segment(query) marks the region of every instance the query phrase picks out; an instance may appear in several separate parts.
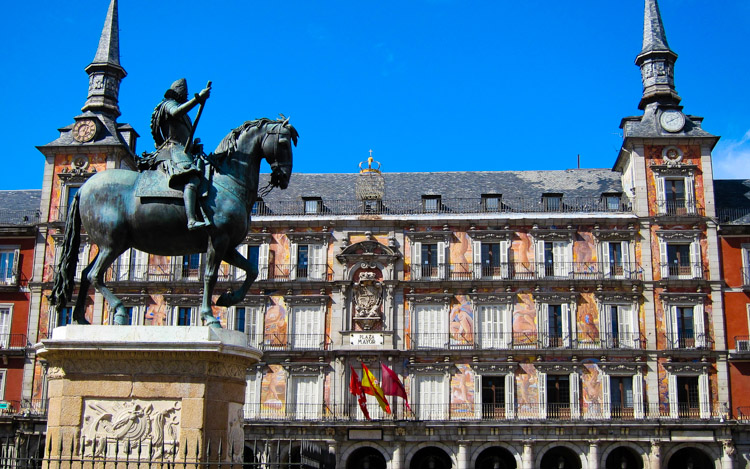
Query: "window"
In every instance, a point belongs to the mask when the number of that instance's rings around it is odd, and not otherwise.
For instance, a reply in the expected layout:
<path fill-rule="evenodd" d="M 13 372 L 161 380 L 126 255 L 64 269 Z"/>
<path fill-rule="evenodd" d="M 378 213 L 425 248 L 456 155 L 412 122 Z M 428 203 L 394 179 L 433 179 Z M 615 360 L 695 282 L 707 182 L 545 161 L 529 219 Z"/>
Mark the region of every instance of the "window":
<path fill-rule="evenodd" d="M 741 252 L 742 260 L 742 285 L 746 286 L 750 285 L 750 244 L 743 244 Z"/>
<path fill-rule="evenodd" d="M 16 285 L 18 280 L 18 273 L 19 253 L 19 249 L 2 249 L 0 252 L 0 284 L 5 285 Z"/>
<path fill-rule="evenodd" d="M 437 195 L 423 195 L 422 197 L 423 207 L 423 211 L 432 213 L 440 211 L 441 207 L 441 196 Z"/>
<path fill-rule="evenodd" d="M 127 307 L 125 307 L 125 312 L 126 310 L 127 316 L 126 325 L 131 325 L 133 324 L 134 312 L 135 308 L 131 306 Z"/>
<path fill-rule="evenodd" d="M 125 281 L 168 280 L 170 277 L 163 267 L 161 270 L 158 266 L 154 266 L 155 272 L 150 276 L 149 254 L 139 250 L 132 248 L 125 251 L 118 259 L 116 266 L 116 280 L 121 281 Z"/>
<path fill-rule="evenodd" d="M 661 274 L 663 278 L 689 279 L 702 277 L 702 268 L 700 248 L 700 244 L 697 237 L 691 241 L 687 239 L 681 239 L 675 242 L 671 241 L 667 242 L 663 237 L 659 240 L 660 252 Z"/>
<path fill-rule="evenodd" d="M 707 346 L 707 342 L 703 304 L 670 304 L 666 305 L 667 312 L 666 323 L 667 346 L 672 349 L 693 348 L 702 348 Z"/>
<path fill-rule="evenodd" d="M 309 198 L 303 198 L 304 204 L 304 214 L 318 214 L 322 212 L 322 199 L 318 197 L 311 197 Z"/>
<path fill-rule="evenodd" d="M 476 376 L 475 387 L 475 394 L 477 417 L 483 419 L 493 419 L 512 418 L 514 414 L 514 402 L 515 378 L 513 372 L 505 375 Z"/>
<path fill-rule="evenodd" d="M 537 277 L 568 277 L 573 271 L 573 267 L 571 262 L 572 256 L 572 243 L 569 241 L 546 241 L 540 240 L 536 242 L 536 251 Z"/>
<path fill-rule="evenodd" d="M 61 309 L 57 322 L 57 326 L 64 326 L 72 324 L 73 307 L 65 307 Z"/>
<path fill-rule="evenodd" d="M 12 315 L 12 306 L 0 306 L 0 348 L 5 349 L 9 348 L 10 342 L 11 327 Z"/>
<path fill-rule="evenodd" d="M 539 345 L 543 347 L 573 347 L 578 345 L 577 334 L 576 305 L 575 298 L 553 294 L 537 294 L 535 300 L 537 315 L 537 324 Z"/>
<path fill-rule="evenodd" d="M 287 396 L 288 408 L 292 413 L 291 417 L 302 420 L 315 419 L 319 417 L 322 403 L 320 398 L 319 385 L 319 379 L 318 375 L 293 375 L 290 379 L 289 391 Z"/>
<path fill-rule="evenodd" d="M 512 309 L 510 304 L 480 304 L 478 310 L 478 339 L 477 343 L 484 349 L 505 349 L 509 348 L 512 342 Z"/>
<path fill-rule="evenodd" d="M 258 306 L 235 307 L 233 315 L 230 318 L 230 323 L 229 327 L 234 330 L 244 332 L 248 338 L 248 345 L 258 349 L 263 340 L 263 317 L 262 308 Z"/>
<path fill-rule="evenodd" d="M 175 324 L 179 326 L 188 326 L 192 325 L 193 308 L 189 307 L 177 307 L 176 318 Z"/>
<path fill-rule="evenodd" d="M 508 257 L 510 242 L 506 240 L 495 242 L 485 242 L 475 241 L 472 243 L 473 249 L 473 256 L 475 275 L 476 278 L 480 278 L 501 279 L 510 277 Z"/>
<path fill-rule="evenodd" d="M 0 400 L 4 400 L 5 398 L 5 391 L 6 381 L 7 369 L 0 369 Z"/>
<path fill-rule="evenodd" d="M 483 194 L 481 197 L 482 203 L 482 207 L 484 211 L 491 212 L 497 212 L 502 210 L 502 196 L 498 194 Z"/>
<path fill-rule="evenodd" d="M 66 186 L 66 199 L 65 212 L 66 214 L 68 209 L 72 204 L 75 196 L 80 188 L 80 186 Z"/>
<path fill-rule="evenodd" d="M 375 420 L 382 419 L 386 416 L 385 415 L 376 398 L 369 394 L 365 394 L 367 407 L 370 418 Z M 352 395 L 352 408 L 356 409 L 356 420 L 366 420 L 359 405 L 358 404 L 357 397 Z M 382 385 L 381 378 L 381 368 L 376 365 L 374 366 L 368 366 L 368 368 L 375 378 L 380 386 Z M 361 370 L 356 372 L 361 376 L 362 376 Z M 388 395 L 386 396 L 386 400 L 390 403 Z M 395 410 L 395 406 L 391 406 L 392 411 Z M 356 366 L 353 362 L 351 366 Z"/>
<path fill-rule="evenodd" d="M 294 244 L 291 249 L 291 263 L 290 274 L 292 279 L 325 280 L 325 274 L 327 270 L 325 244 Z"/>
<path fill-rule="evenodd" d="M 368 199 L 363 201 L 363 207 L 364 213 L 382 213 L 382 201 L 375 199 Z"/>
<path fill-rule="evenodd" d="M 621 194 L 606 194 L 606 193 L 602 195 L 602 199 L 604 203 L 606 211 L 621 211 Z"/>
<path fill-rule="evenodd" d="M 418 419 L 423 420 L 442 420 L 447 416 L 446 381 L 444 374 L 422 374 L 415 376 L 415 388 L 417 399 L 417 407 L 416 411 Z"/>
<path fill-rule="evenodd" d="M 200 279 L 201 259 L 201 254 L 196 253 L 194 254 L 186 255 L 182 257 L 182 263 L 181 278 L 185 280 L 191 280 L 196 281 Z"/>
<path fill-rule="evenodd" d="M 447 314 L 444 307 L 438 304 L 418 304 L 414 306 L 413 319 L 413 324 L 411 325 L 412 341 L 413 347 L 420 348 L 444 348 L 448 346 L 449 338 L 447 327 L 448 323 Z"/>
<path fill-rule="evenodd" d="M 324 345 L 323 322 L 323 312 L 320 306 L 313 306 L 305 305 L 303 306 L 295 306 L 292 308 L 291 327 L 291 344 L 293 349 L 301 349 L 322 350 Z"/>
<path fill-rule="evenodd" d="M 694 214 L 695 212 L 694 187 L 694 176 L 683 177 L 663 176 L 657 175 L 656 179 L 657 183 L 657 210 L 659 214 L 676 216 Z"/>
<path fill-rule="evenodd" d="M 541 371 L 537 371 L 537 379 L 539 402 L 539 417 L 544 418 L 549 417 L 563 419 L 574 418 L 578 418 L 580 414 L 579 387 L 579 375 L 575 372 L 565 375 L 549 375 L 545 372 Z"/>
<path fill-rule="evenodd" d="M 681 375 L 669 373 L 668 379 L 670 410 L 670 416 L 673 418 L 710 418 L 710 383 L 708 373 L 702 373 L 698 376 L 692 375 Z"/>
<path fill-rule="evenodd" d="M 244 408 L 244 418 L 251 419 L 259 417 L 259 410 L 260 402 L 258 388 L 262 378 L 257 375 L 260 375 L 253 370 L 249 370 L 246 379 L 245 403 Z"/>
<path fill-rule="evenodd" d="M 547 212 L 556 212 L 561 210 L 563 206 L 562 201 L 563 194 L 551 193 L 549 194 L 542 194 L 542 202 L 543 210 Z"/>
<path fill-rule="evenodd" d="M 627 304 L 605 304 L 601 305 L 600 316 L 600 337 L 603 347 L 610 348 L 640 348 L 641 345 L 638 318 L 637 314 L 634 310 L 634 305 L 629 303 Z"/>
<path fill-rule="evenodd" d="M 267 208 L 263 199 L 259 197 L 260 198 L 257 198 L 251 210 L 251 215 L 263 215 L 267 214 Z"/>
<path fill-rule="evenodd" d="M 235 308 L 234 319 L 233 330 L 243 332 L 244 334 L 245 330 L 246 319 L 245 314 L 245 308 L 239 307 L 241 308 Z"/>
<path fill-rule="evenodd" d="M 81 278 L 83 270 L 87 267 L 89 263 L 90 251 L 90 244 L 83 242 L 79 248 L 79 251 L 77 263 L 76 267 L 75 280 L 79 282 Z M 61 255 L 61 246 L 56 249 L 56 265 L 60 258 L 59 255 Z"/>
<path fill-rule="evenodd" d="M 643 418 L 643 376 L 639 373 L 627 376 L 610 376 L 606 374 L 602 374 L 602 401 L 604 405 L 602 409 L 602 415 L 598 417 L 627 419 L 632 418 Z"/>
<path fill-rule="evenodd" d="M 444 279 L 447 271 L 446 266 L 446 259 L 447 243 L 443 242 L 421 242 L 417 241 L 412 243 L 412 249 L 411 270 L 412 280 L 431 279 Z"/>
<path fill-rule="evenodd" d="M 602 264 L 601 272 L 603 272 L 605 278 L 629 278 L 634 274 L 635 269 L 630 262 L 630 243 L 627 241 L 606 241 L 601 243 L 601 256 Z"/>

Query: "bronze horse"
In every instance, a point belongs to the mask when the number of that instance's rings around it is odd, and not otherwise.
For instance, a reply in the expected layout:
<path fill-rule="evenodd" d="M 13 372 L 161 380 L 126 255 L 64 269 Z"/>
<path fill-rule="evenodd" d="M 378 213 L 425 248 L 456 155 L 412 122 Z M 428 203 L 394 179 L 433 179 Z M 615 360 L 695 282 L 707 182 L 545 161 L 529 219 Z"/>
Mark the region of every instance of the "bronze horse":
<path fill-rule="evenodd" d="M 127 248 L 135 248 L 151 254 L 170 256 L 206 253 L 203 297 L 200 312 L 206 326 L 221 327 L 220 322 L 212 315 L 211 300 L 221 262 L 225 261 L 247 273 L 245 280 L 237 291 L 223 293 L 217 301 L 218 306 L 231 306 L 241 301 L 257 276 L 257 268 L 235 249 L 248 233 L 251 211 L 258 194 L 260 161 L 265 158 L 272 168 L 270 186 L 286 189 L 292 172 L 292 142 L 296 147 L 298 136 L 296 129 L 285 120 L 261 119 L 247 122 L 230 132 L 208 158 L 214 168 L 207 196 L 202 204 L 212 225 L 199 231 L 189 231 L 186 227 L 186 217 L 182 199 L 141 199 L 134 195 L 140 172 L 112 169 L 94 175 L 80 188 L 71 205 L 66 223 L 64 243 L 50 299 L 58 314 L 72 296 L 82 226 L 88 234 L 90 242 L 98 246 L 98 254 L 82 272 L 79 291 L 71 319 L 76 324 L 89 324 L 83 314 L 90 284 L 94 286 L 106 300 L 117 324 L 126 324 L 128 316 L 123 304 L 104 284 L 104 273 Z"/>

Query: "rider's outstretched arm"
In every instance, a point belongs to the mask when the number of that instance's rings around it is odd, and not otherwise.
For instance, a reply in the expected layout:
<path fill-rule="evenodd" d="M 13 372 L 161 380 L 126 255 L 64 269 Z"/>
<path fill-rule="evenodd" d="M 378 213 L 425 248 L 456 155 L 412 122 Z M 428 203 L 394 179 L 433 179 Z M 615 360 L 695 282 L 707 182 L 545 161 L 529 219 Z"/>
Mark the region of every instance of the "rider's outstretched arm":
<path fill-rule="evenodd" d="M 191 110 L 198 104 L 206 101 L 210 95 L 210 88 L 204 88 L 200 93 L 196 94 L 194 98 L 181 105 L 171 112 L 173 116 L 179 116 L 183 115 Z"/>

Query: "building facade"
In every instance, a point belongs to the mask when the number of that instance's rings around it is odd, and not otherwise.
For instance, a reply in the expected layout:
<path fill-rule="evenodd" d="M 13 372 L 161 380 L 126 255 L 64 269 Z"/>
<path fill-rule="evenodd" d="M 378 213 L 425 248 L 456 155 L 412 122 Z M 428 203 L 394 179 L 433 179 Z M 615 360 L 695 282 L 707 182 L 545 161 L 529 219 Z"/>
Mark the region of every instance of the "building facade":
<path fill-rule="evenodd" d="M 557 171 L 405 173 L 381 172 L 371 160 L 359 173 L 297 174 L 288 190 L 272 192 L 255 205 L 252 228 L 239 250 L 258 263 L 259 277 L 240 306 L 214 309 L 225 327 L 246 332 L 250 344 L 264 351 L 264 360 L 248 372 L 245 417 L 247 442 L 246 458 L 269 462 L 282 453 L 298 458 L 299 448 L 279 448 L 283 440 L 306 438 L 327 445 L 338 467 L 405 468 L 721 468 L 746 467 L 750 448 L 741 443 L 742 422 L 731 399 L 728 375 L 743 374 L 737 354 L 727 350 L 728 327 L 740 327 L 724 319 L 725 302 L 732 302 L 721 280 L 734 274 L 720 268 L 720 243 L 710 154 L 718 138 L 702 129 L 702 118 L 684 113 L 674 86 L 675 54 L 669 47 L 656 0 L 645 0 L 643 49 L 635 61 L 642 74 L 641 115 L 622 119 L 624 142 L 612 168 Z M 28 339 L 33 344 L 70 320 L 72 305 L 56 316 L 47 304 L 69 201 L 83 182 L 97 171 L 134 167 L 137 133 L 130 125 L 118 123 L 118 90 L 125 73 L 119 61 L 117 1 L 112 0 L 94 61 L 86 68 L 90 78 L 86 105 L 54 142 L 38 147 L 46 158 L 32 276 Z M 105 280 L 127 307 L 133 325 L 198 325 L 204 255 L 165 257 L 129 250 L 109 270 Z M 396 372 L 404 384 L 409 403 L 392 396 L 390 414 L 370 400 L 368 420 L 350 392 L 351 369 L 360 374 L 364 363 L 380 380 L 382 363 Z M 23 369 L 23 399 L 45 399 L 45 366 L 30 358 Z M 113 317 L 100 294 L 91 292 L 85 314 L 90 323 L 111 324 Z M 220 288 L 237 288 L 245 275 L 224 264 L 220 272 Z M 83 242 L 79 257 L 79 274 L 96 251 Z"/>

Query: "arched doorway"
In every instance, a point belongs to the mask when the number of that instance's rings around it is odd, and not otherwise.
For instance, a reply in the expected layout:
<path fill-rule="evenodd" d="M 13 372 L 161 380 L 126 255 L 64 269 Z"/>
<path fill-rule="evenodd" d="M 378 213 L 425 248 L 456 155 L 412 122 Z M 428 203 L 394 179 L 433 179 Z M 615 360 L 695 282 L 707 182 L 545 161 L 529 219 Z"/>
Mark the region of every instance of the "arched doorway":
<path fill-rule="evenodd" d="M 450 456 L 443 450 L 437 447 L 432 446 L 423 448 L 415 453 L 411 460 L 410 469 L 452 469 L 452 462 Z"/>
<path fill-rule="evenodd" d="M 490 447 L 481 452 L 476 461 L 475 469 L 517 469 L 516 461 L 512 454 L 507 449 L 499 447 Z"/>
<path fill-rule="evenodd" d="M 709 456 L 701 450 L 693 447 L 688 447 L 679 450 L 670 457 L 668 464 L 668 469 L 715 469 L 715 465 Z"/>
<path fill-rule="evenodd" d="M 382 454 L 374 448 L 370 447 L 362 447 L 354 451 L 347 459 L 347 463 L 346 465 L 347 469 L 386 469 L 387 466 L 386 461 Z"/>
<path fill-rule="evenodd" d="M 633 449 L 623 446 L 621 446 L 613 450 L 607 457 L 605 464 L 605 469 L 643 469 L 642 457 L 636 453 Z"/>
<path fill-rule="evenodd" d="M 542 458 L 541 462 L 540 469 L 581 469 L 581 461 L 579 456 L 569 448 L 561 446 L 557 446 L 547 451 Z"/>

